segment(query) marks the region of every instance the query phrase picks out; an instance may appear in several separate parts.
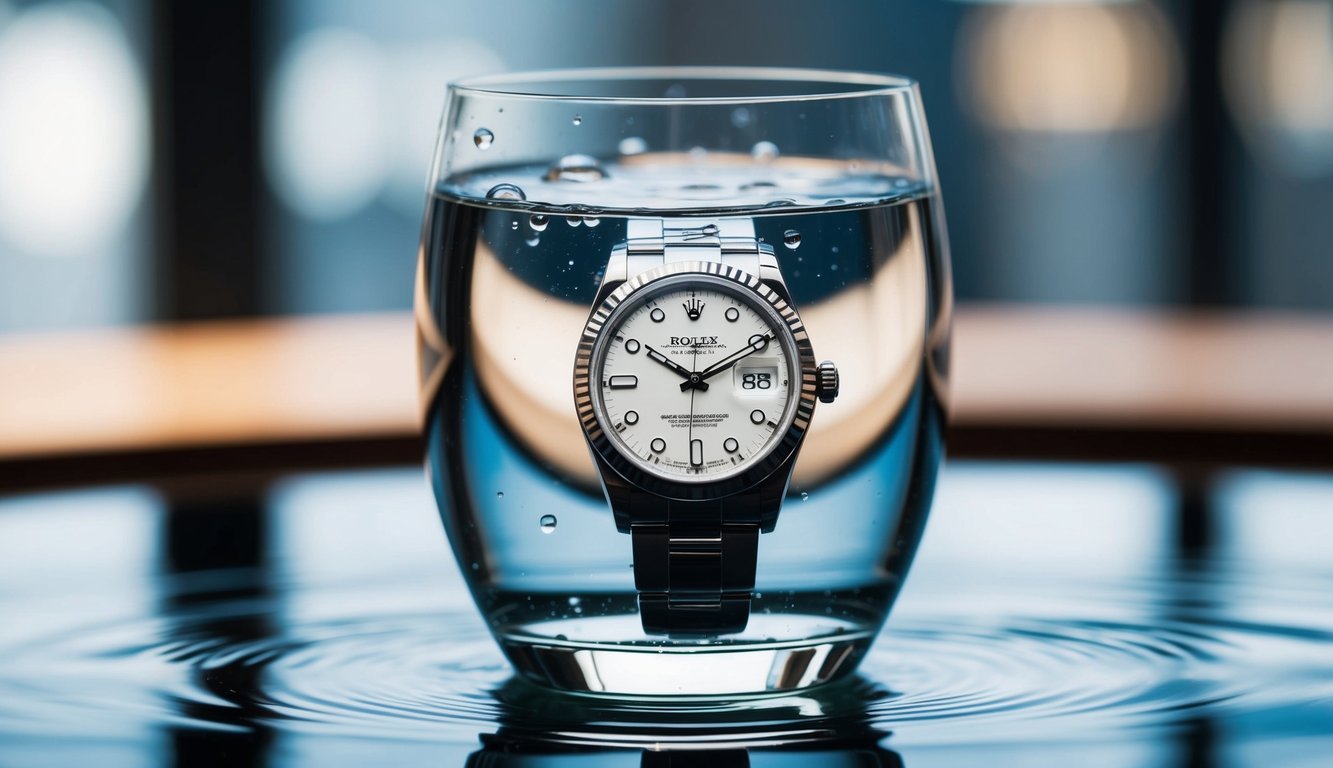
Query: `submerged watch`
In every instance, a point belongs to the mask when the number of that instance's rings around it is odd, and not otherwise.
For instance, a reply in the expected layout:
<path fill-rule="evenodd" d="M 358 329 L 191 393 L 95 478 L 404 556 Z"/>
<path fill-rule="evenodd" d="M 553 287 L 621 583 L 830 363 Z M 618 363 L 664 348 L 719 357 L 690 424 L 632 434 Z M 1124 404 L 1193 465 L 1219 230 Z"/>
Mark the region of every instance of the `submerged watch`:
<path fill-rule="evenodd" d="M 749 620 L 760 532 L 772 531 L 817 400 L 832 402 L 840 389 L 837 368 L 830 362 L 816 364 L 810 340 L 790 297 L 771 246 L 757 240 L 752 219 L 636 218 L 627 221 L 627 239 L 612 250 L 601 286 L 578 345 L 574 373 L 574 395 L 578 414 L 619 532 L 631 535 L 635 583 L 644 632 L 682 637 L 742 632 Z"/>

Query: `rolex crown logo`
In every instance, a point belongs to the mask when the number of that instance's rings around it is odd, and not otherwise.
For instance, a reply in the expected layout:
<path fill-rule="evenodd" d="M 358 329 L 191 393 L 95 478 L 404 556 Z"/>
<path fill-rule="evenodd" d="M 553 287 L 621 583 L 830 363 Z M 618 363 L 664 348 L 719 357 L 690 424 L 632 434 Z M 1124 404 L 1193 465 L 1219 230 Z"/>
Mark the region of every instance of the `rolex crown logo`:
<path fill-rule="evenodd" d="M 691 297 L 688 301 L 684 302 L 683 306 L 690 320 L 698 320 L 705 304 L 701 302 L 695 297 Z"/>

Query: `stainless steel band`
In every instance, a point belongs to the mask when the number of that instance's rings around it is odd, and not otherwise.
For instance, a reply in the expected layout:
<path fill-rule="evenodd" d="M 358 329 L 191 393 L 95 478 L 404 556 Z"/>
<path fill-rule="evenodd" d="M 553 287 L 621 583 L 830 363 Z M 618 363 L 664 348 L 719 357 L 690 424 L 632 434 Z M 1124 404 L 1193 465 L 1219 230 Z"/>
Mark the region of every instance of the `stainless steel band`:
<path fill-rule="evenodd" d="M 629 219 L 627 225 L 627 278 L 668 263 L 687 261 L 720 262 L 755 275 L 760 275 L 761 254 L 770 250 L 763 248 L 757 239 L 752 221 L 747 218 L 718 220 L 682 219 L 676 220 L 654 219 Z"/>
<path fill-rule="evenodd" d="M 682 501 L 636 493 L 629 512 L 635 577 L 644 632 L 677 636 L 724 634 L 743 631 L 748 622 L 755 577 L 760 518 L 757 499 L 741 496 L 709 501 Z M 627 228 L 626 279 L 668 263 L 687 261 L 719 262 L 759 276 L 767 261 L 776 268 L 771 249 L 758 242 L 752 220 L 742 218 L 721 220 L 677 219 L 629 219 Z"/>
<path fill-rule="evenodd" d="M 748 622 L 755 579 L 759 523 L 733 520 L 724 501 L 695 502 L 662 500 L 659 515 L 635 514 L 631 527 L 636 585 L 642 622 L 646 633 L 679 636 L 722 634 L 742 631 Z"/>

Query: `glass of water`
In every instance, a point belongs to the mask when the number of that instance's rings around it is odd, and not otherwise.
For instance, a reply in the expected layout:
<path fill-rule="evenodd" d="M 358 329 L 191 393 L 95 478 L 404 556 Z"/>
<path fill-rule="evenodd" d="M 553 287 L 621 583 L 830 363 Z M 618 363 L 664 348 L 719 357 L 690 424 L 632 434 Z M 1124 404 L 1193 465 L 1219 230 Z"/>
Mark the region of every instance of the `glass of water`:
<path fill-rule="evenodd" d="M 429 470 L 448 537 L 477 604 L 503 651 L 524 677 L 565 690 L 621 695 L 732 695 L 798 689 L 830 681 L 852 672 L 887 617 L 921 538 L 943 449 L 951 298 L 946 238 L 935 170 L 917 85 L 901 77 L 799 70 L 669 68 L 565 71 L 475 78 L 451 86 L 438 140 L 422 234 L 415 304 Z M 635 550 L 603 492 L 626 479 L 600 472 L 589 451 L 573 389 L 576 354 L 605 277 L 635 231 L 706 233 L 744 231 L 754 252 L 772 255 L 819 358 L 837 361 L 841 389 L 835 402 L 819 405 L 808 427 L 778 515 L 757 538 L 753 590 L 747 590 L 748 619 L 724 632 L 650 632 L 636 587 Z M 785 386 L 783 369 L 751 366 L 735 374 L 736 397 L 745 384 Z M 708 353 L 707 336 L 671 336 L 679 355 Z M 718 434 L 717 463 L 747 448 Z M 658 445 L 645 418 L 643 458 L 651 461 Z M 696 321 L 707 303 L 675 301 Z M 682 456 L 704 468 L 694 442 Z M 713 388 L 731 387 L 731 376 L 717 376 Z"/>

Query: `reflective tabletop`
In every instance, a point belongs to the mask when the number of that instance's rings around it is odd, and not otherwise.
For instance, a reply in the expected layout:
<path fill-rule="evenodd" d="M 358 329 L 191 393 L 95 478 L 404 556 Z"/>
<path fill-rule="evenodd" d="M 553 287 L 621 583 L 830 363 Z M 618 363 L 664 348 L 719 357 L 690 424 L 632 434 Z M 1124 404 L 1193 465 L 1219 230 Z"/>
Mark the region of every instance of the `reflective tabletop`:
<path fill-rule="evenodd" d="M 427 484 L 418 468 L 293 476 L 274 482 L 227 481 L 204 487 L 121 487 L 0 497 L 0 765 L 198 765 L 412 764 L 497 766 L 632 765 L 952 765 L 956 763 L 1122 765 L 1326 765 L 1333 737 L 1333 478 L 1237 471 L 1218 480 L 1210 532 L 1181 547 L 1173 484 L 1154 468 L 955 463 L 947 468 L 918 562 L 885 630 L 853 680 L 797 694 L 742 699 L 622 700 L 551 693 L 515 678 L 477 616 L 448 549 Z"/>

